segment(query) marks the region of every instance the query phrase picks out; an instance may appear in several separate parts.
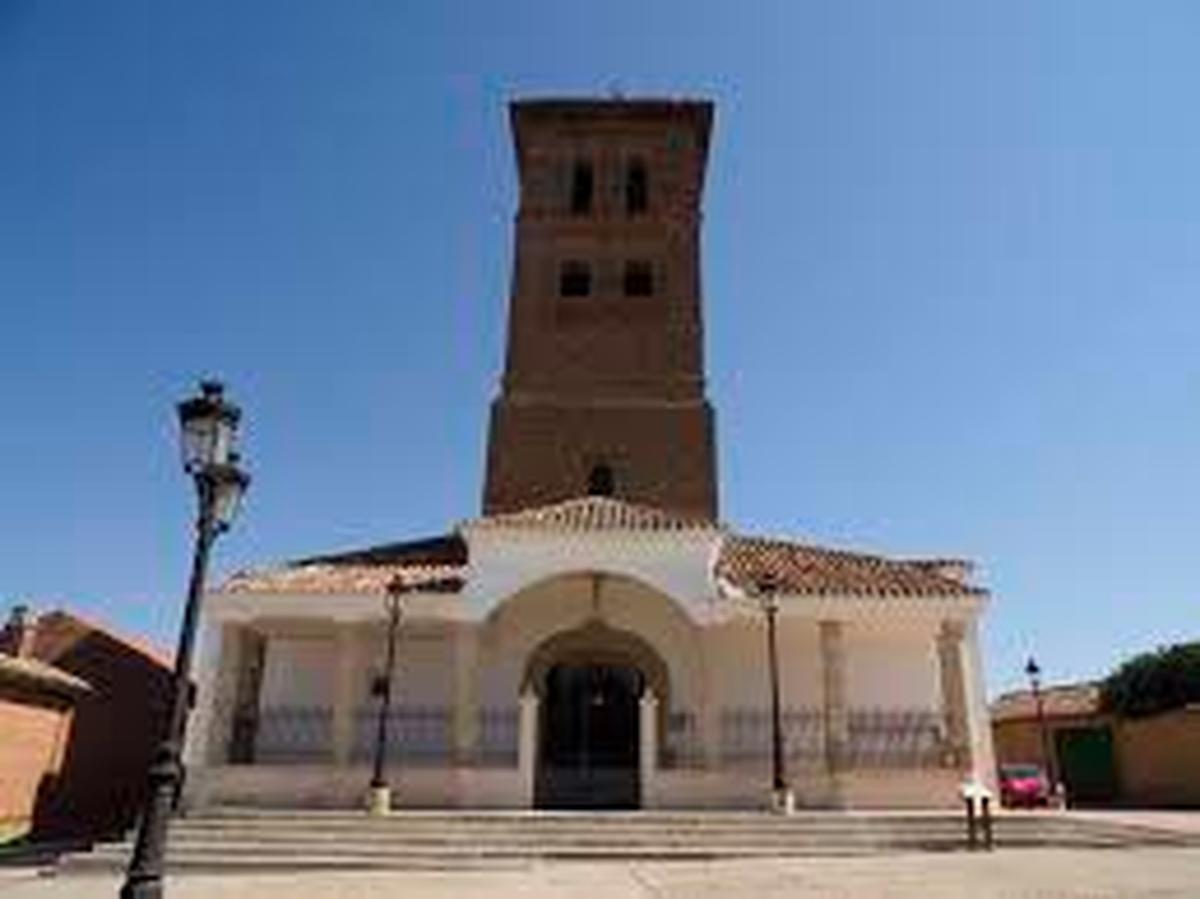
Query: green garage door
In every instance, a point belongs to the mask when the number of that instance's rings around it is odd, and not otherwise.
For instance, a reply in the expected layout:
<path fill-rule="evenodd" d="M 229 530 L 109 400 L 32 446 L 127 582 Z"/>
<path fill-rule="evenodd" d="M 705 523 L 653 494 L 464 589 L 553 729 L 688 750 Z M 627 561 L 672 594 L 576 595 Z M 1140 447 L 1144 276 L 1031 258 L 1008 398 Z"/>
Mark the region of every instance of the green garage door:
<path fill-rule="evenodd" d="M 1057 755 L 1061 768 L 1060 775 L 1065 785 L 1068 801 L 1073 805 L 1105 804 L 1114 801 L 1117 791 L 1112 734 L 1110 727 L 1069 728 L 1056 731 L 1055 736 Z"/>

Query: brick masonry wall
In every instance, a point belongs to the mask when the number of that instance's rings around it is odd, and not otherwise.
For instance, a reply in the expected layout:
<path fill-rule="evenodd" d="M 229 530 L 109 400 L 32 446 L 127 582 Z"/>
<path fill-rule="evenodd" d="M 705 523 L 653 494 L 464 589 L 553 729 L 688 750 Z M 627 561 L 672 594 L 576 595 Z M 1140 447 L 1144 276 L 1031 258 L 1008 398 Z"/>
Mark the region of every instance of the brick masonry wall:
<path fill-rule="evenodd" d="M 67 614 L 49 613 L 40 617 L 34 655 L 88 682 L 94 688 L 76 703 L 72 733 L 56 775 L 47 781 L 35 812 L 34 829 L 41 838 L 103 837 L 122 833 L 133 821 L 145 795 L 148 767 L 165 723 L 170 693 L 170 671 L 164 664 L 130 645 Z"/>
<path fill-rule="evenodd" d="M 715 516 L 717 506 L 713 414 L 707 403 L 665 408 L 608 408 L 498 404 L 493 407 L 484 511 L 502 512 L 559 501 L 586 493 L 589 473 L 593 465 L 608 464 L 614 472 L 614 495 L 619 499 L 666 507 L 707 517 Z"/>
<path fill-rule="evenodd" d="M 1118 794 L 1116 801 L 1122 805 L 1200 807 L 1200 709 L 1190 708 L 1166 713 L 1148 718 L 1116 720 L 1103 716 L 1056 717 L 1047 721 L 1052 745 L 1056 731 L 1070 728 L 1112 726 Z M 993 733 L 998 763 L 1035 763 L 1045 766 L 1037 723 L 1033 718 L 993 722 Z"/>
<path fill-rule="evenodd" d="M 1115 732 L 1115 746 L 1122 797 L 1127 801 L 1143 805 L 1200 807 L 1200 708 L 1187 708 L 1147 718 L 1120 722 Z"/>
<path fill-rule="evenodd" d="M 700 272 L 700 208 L 711 116 L 708 103 L 579 102 L 552 105 L 514 104 L 513 117 L 521 184 L 509 314 L 508 342 L 502 392 L 491 410 L 484 513 L 506 512 L 584 495 L 592 466 L 607 465 L 614 471 L 616 497 L 711 517 L 717 513 L 714 413 L 705 399 Z M 644 211 L 631 214 L 626 205 L 626 174 L 632 159 L 645 165 L 649 203 Z M 593 201 L 585 213 L 571 209 L 571 173 L 582 163 L 594 171 Z M 586 296 L 560 296 L 560 272 L 567 263 L 587 267 L 591 282 Z M 625 265 L 650 265 L 651 295 L 625 296 Z"/>
<path fill-rule="evenodd" d="M 30 823 L 44 779 L 58 770 L 71 727 L 71 710 L 67 700 L 0 685 L 0 784 L 0 827 L 21 829 Z"/>

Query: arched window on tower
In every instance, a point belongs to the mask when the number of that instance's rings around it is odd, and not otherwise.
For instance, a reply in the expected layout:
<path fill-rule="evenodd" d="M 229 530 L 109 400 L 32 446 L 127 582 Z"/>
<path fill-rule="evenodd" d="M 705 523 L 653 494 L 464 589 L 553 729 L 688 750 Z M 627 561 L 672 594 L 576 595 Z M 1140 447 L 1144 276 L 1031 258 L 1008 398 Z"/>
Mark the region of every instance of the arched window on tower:
<path fill-rule="evenodd" d="M 564 297 L 588 297 L 591 293 L 591 268 L 587 262 L 579 260 L 567 260 L 561 263 L 559 273 L 559 296 Z"/>
<path fill-rule="evenodd" d="M 572 171 L 570 206 L 573 215 L 586 215 L 591 213 L 594 189 L 594 175 L 592 163 L 586 160 L 577 160 L 574 164 Z"/>
<path fill-rule="evenodd" d="M 638 215 L 646 212 L 648 205 L 648 176 L 644 160 L 634 158 L 627 165 L 625 184 L 625 199 L 626 211 L 629 216 Z"/>
<path fill-rule="evenodd" d="M 614 495 L 615 485 L 614 473 L 610 465 L 602 463 L 593 466 L 588 477 L 588 494 L 592 496 L 601 496 L 610 497 Z"/>

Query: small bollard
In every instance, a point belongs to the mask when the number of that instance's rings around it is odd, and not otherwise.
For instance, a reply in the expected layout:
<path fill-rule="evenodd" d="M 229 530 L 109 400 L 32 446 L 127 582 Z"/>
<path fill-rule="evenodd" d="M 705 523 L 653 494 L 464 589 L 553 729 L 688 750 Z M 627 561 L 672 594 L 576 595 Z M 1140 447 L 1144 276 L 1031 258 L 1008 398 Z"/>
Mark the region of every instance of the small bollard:
<path fill-rule="evenodd" d="M 968 849 L 973 850 L 977 849 L 977 832 L 974 800 L 970 795 L 964 796 L 964 800 L 966 811 L 967 843 Z"/>
<path fill-rule="evenodd" d="M 991 810 L 991 798 L 988 794 L 981 795 L 981 814 L 983 834 L 983 845 L 986 850 L 991 851 L 994 845 L 993 840 L 993 820 Z"/>
<path fill-rule="evenodd" d="M 968 849 L 973 850 L 980 848 L 979 831 L 981 826 L 983 831 L 983 848 L 990 850 L 993 845 L 992 823 L 990 803 L 992 793 L 975 778 L 961 783 L 959 792 L 966 809 L 967 843 Z"/>

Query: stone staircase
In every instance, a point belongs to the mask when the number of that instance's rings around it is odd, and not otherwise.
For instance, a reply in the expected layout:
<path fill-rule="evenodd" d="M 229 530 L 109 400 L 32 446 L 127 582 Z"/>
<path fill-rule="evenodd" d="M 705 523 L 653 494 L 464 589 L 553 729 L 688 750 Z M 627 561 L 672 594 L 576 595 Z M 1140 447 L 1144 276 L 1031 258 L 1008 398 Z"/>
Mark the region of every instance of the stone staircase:
<path fill-rule="evenodd" d="M 402 812 L 380 820 L 352 811 L 274 811 L 225 808 L 173 821 L 167 864 L 175 871 L 425 868 L 519 866 L 538 860 L 705 860 L 754 857 L 857 855 L 897 852 L 962 850 L 966 847 L 964 818 L 950 813 L 803 812 L 787 818 L 752 812 Z M 1001 814 L 995 818 L 995 848 L 1032 847 L 1103 848 L 1200 845 L 1200 839 L 1157 829 L 1053 813 Z M 123 869 L 131 851 L 128 843 L 98 845 L 90 852 L 67 856 L 60 865 L 64 870 Z"/>

